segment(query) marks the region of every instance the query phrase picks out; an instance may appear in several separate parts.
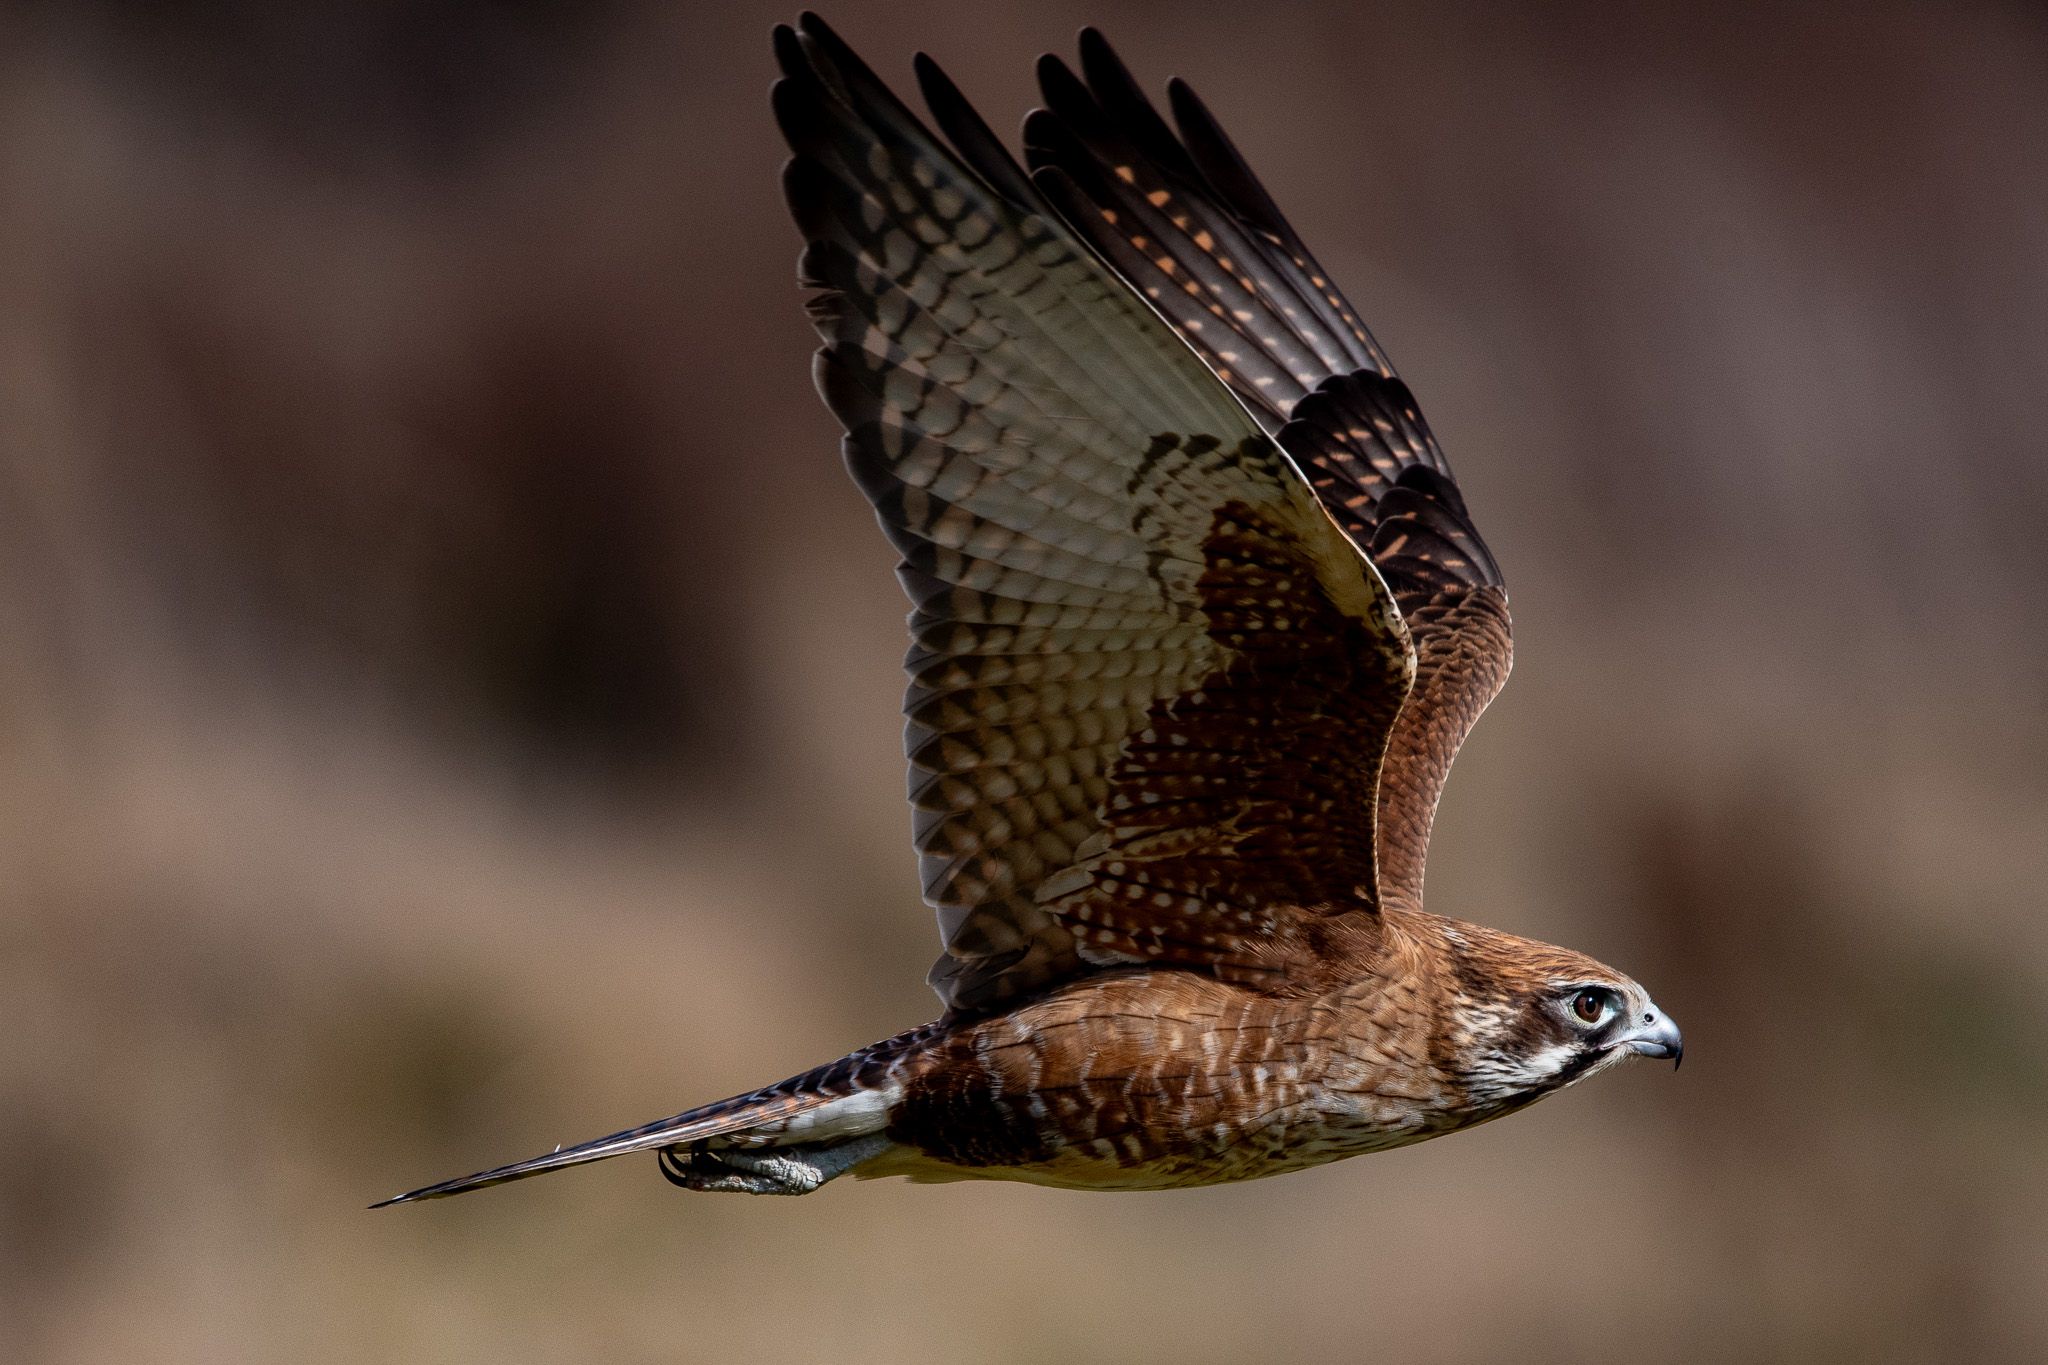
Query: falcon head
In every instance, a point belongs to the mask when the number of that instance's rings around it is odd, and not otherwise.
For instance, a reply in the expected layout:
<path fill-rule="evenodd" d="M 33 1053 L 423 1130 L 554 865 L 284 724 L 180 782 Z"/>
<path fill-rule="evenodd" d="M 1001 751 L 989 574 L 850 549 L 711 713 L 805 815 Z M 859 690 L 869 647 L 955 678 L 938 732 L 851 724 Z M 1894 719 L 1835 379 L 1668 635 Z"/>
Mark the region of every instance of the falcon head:
<path fill-rule="evenodd" d="M 1680 1062 L 1684 1045 L 1677 1025 L 1634 980 L 1583 954 L 1477 926 L 1448 922 L 1442 926 L 1452 989 L 1446 1025 L 1457 1074 L 1472 1109 L 1495 1113 L 1517 1108 L 1637 1055 Z"/>

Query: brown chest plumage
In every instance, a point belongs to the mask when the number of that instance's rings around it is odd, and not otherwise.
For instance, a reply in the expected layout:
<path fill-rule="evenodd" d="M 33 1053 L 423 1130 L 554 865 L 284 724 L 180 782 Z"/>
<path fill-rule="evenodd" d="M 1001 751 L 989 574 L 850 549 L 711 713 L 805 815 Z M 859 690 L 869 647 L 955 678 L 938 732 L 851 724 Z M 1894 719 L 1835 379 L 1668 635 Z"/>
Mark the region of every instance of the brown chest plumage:
<path fill-rule="evenodd" d="M 1160 1188 L 1256 1177 L 1426 1136 L 1451 1122 L 1460 1092 L 1430 1061 L 1430 1017 L 1374 976 L 1321 996 L 1275 999 L 1184 972 L 1135 971 L 1086 984 L 967 1027 L 908 1063 L 886 1132 L 906 1150 L 891 1169 L 928 1178 L 973 1174 L 1094 1188 Z"/>

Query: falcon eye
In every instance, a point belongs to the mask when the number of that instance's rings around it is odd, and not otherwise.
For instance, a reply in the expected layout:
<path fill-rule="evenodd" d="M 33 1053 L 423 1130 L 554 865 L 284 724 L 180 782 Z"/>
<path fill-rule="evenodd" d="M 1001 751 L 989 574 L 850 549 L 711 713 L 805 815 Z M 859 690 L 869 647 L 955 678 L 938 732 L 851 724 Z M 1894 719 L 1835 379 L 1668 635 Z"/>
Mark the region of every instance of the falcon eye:
<path fill-rule="evenodd" d="M 1571 1008 L 1576 1017 L 1589 1025 L 1599 1023 L 1610 1008 L 1609 993 L 1602 990 L 1587 988 L 1579 991 L 1571 1000 Z"/>

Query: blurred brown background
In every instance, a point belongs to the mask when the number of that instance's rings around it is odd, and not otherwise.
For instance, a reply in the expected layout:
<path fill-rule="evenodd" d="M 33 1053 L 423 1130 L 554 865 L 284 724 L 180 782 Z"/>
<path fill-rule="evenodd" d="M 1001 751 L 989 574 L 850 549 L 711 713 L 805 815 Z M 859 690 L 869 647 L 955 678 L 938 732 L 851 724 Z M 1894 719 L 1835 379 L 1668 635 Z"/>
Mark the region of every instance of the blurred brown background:
<path fill-rule="evenodd" d="M 1140 1197 L 846 1182 L 804 1201 L 686 1198 L 634 1159 L 446 1203 L 368 1214 L 370 1199 L 747 1089 L 928 1017 L 933 928 L 916 899 L 896 723 L 903 603 L 810 380 L 767 94 L 771 5 L 514 3 L 18 4 L 0 22 L 0 1357 L 12 1361 L 532 1361 L 2033 1360 L 2048 1357 L 2048 456 L 2048 22 L 2036 6 L 1527 8 L 1323 4 L 842 4 L 827 15 L 893 80 L 928 48 L 1006 129 L 1031 105 L 1030 60 L 1101 23 L 1147 83 L 1194 79 L 1421 394 L 1514 589 L 1520 665 L 1451 782 L 1431 868 L 1431 908 L 1584 947 L 1646 980 L 1686 1027 L 1692 1067 L 1637 1067 L 1469 1136 L 1244 1187 Z"/>

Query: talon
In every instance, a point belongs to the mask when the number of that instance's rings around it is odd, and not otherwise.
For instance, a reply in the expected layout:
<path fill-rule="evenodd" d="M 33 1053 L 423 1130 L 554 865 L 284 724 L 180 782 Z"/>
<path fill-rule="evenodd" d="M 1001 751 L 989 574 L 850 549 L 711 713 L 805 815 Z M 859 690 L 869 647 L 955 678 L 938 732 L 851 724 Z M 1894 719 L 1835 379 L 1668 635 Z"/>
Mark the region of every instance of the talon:
<path fill-rule="evenodd" d="M 817 1167 L 787 1153 L 750 1153 L 728 1149 L 716 1151 L 668 1148 L 658 1151 L 658 1163 L 663 1178 L 682 1188 L 698 1192 L 733 1192 L 755 1194 L 799 1195 L 810 1192 L 823 1183 L 824 1175 Z"/>

